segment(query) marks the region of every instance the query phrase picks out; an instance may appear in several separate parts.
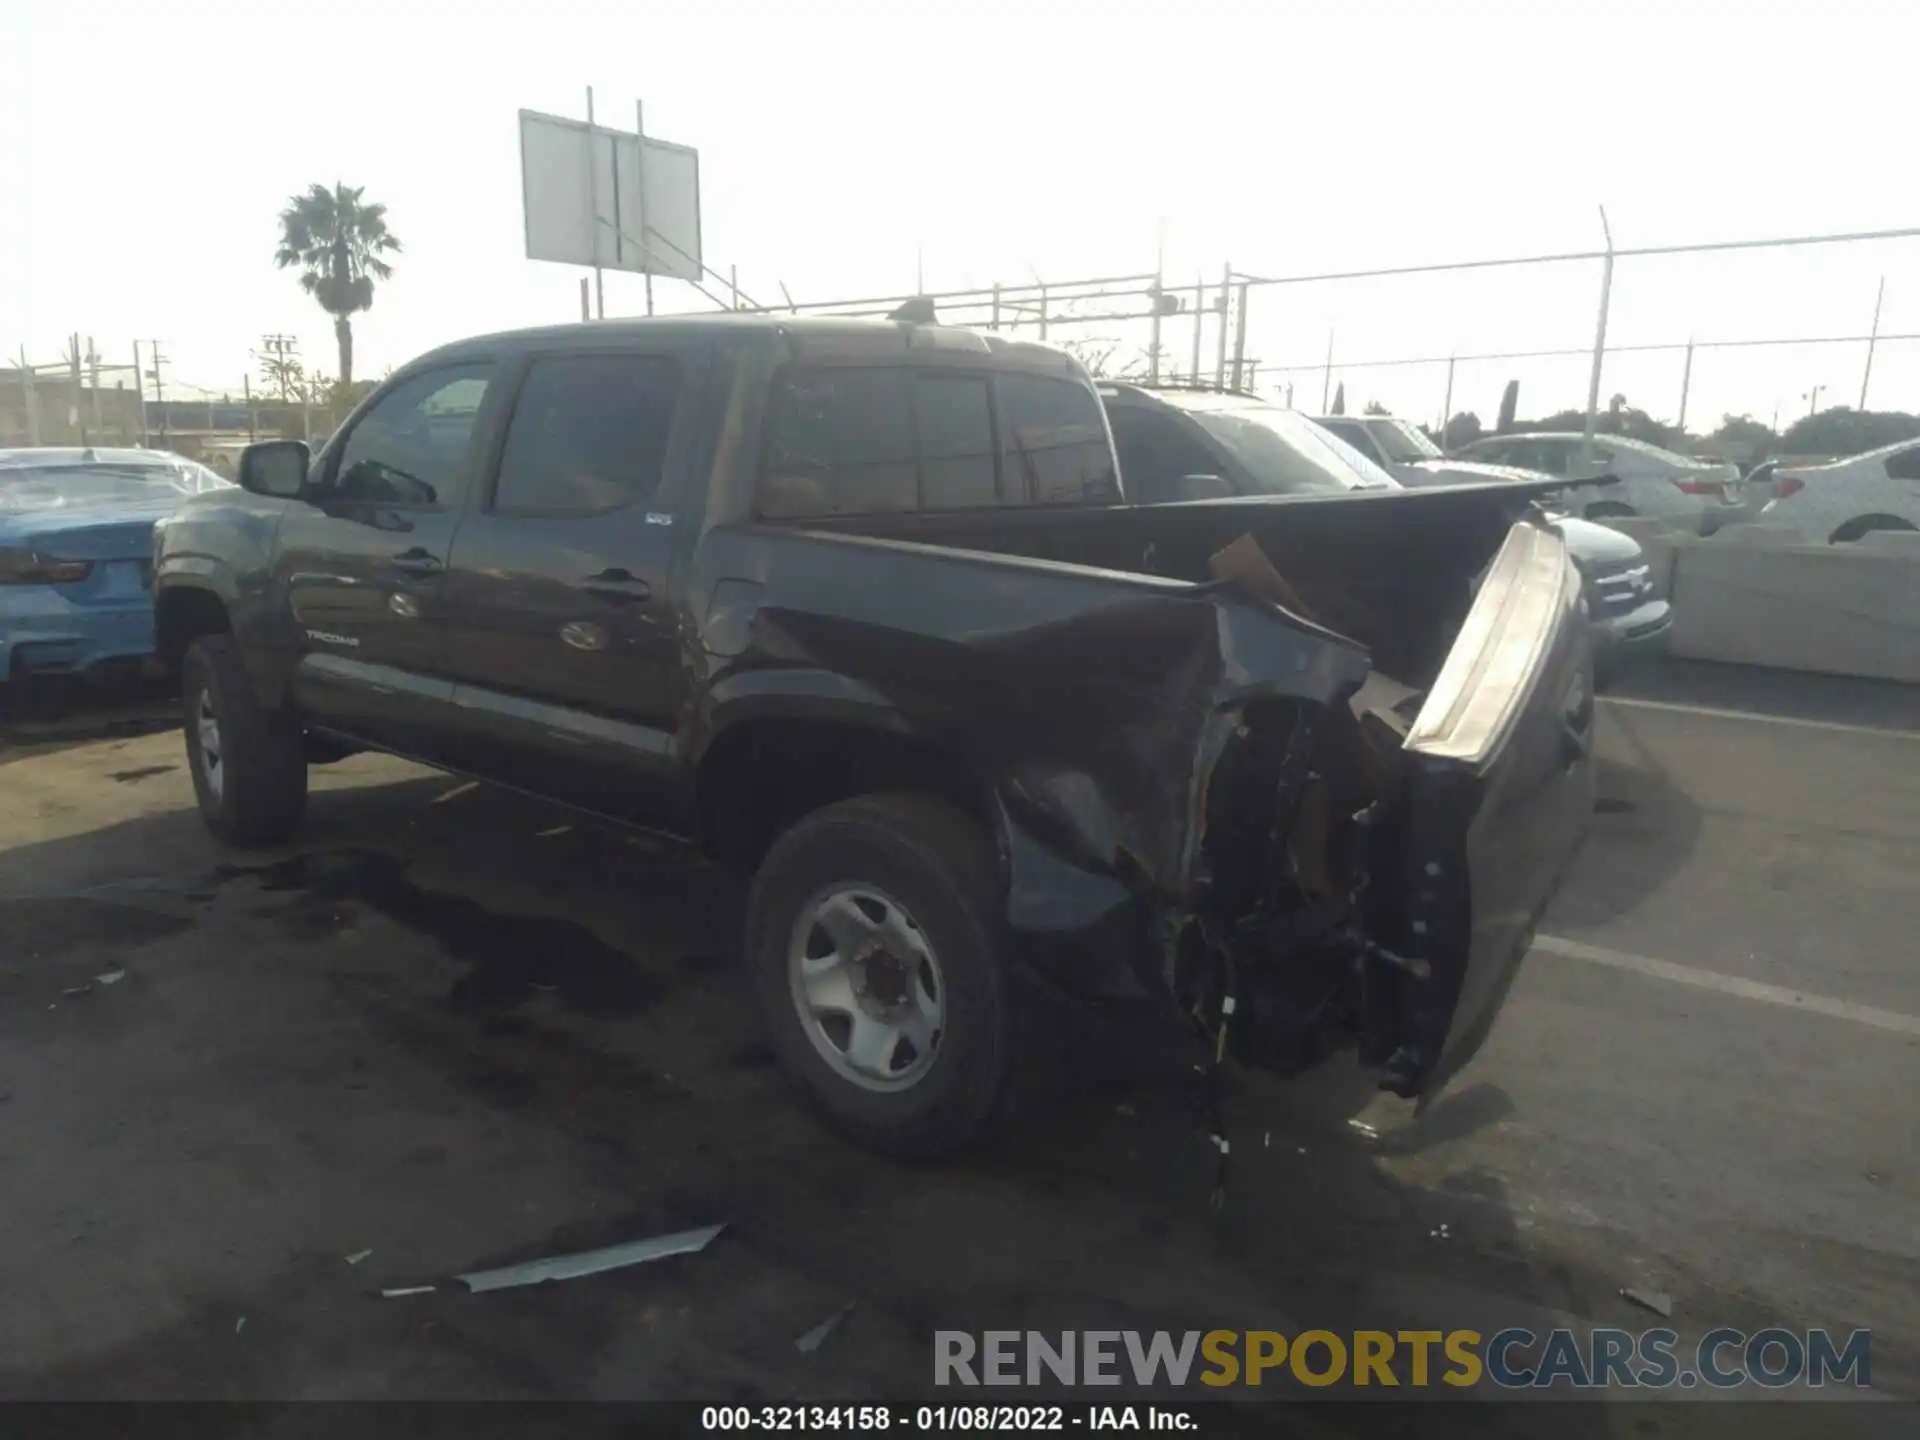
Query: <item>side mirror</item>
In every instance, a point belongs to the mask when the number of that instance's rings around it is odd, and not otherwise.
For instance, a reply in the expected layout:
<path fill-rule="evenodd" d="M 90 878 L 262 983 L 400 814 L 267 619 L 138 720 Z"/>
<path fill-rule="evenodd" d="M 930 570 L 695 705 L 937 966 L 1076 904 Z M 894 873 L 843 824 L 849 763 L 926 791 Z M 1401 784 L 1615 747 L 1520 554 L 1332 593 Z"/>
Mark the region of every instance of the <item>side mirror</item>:
<path fill-rule="evenodd" d="M 299 498 L 306 489 L 310 463 L 310 449 L 303 441 L 279 440 L 250 444 L 241 453 L 238 469 L 238 483 L 250 492 L 274 498 Z"/>
<path fill-rule="evenodd" d="M 1175 489 L 1179 501 L 1192 501 L 1231 497 L 1234 493 L 1228 481 L 1219 475 L 1206 474 L 1183 476 Z"/>

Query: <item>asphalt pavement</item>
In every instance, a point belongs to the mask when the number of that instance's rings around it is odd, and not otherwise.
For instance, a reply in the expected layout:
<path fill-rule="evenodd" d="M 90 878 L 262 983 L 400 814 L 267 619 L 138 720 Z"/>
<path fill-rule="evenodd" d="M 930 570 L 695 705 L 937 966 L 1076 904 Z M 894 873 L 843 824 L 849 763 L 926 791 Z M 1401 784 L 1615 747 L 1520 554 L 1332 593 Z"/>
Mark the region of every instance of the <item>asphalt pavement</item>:
<path fill-rule="evenodd" d="M 318 770 L 310 824 L 298 848 L 241 858 L 218 850 L 199 825 L 177 733 L 0 730 L 0 1104 L 0 1398 L 843 1398 L 928 1392 L 933 1329 L 1392 1329 L 1656 1323 L 1622 1288 L 1671 1295 L 1674 1328 L 1871 1327 L 1875 1393 L 1920 1398 L 1920 974 L 1920 698 L 1914 691 L 1670 666 L 1602 704 L 1600 807 L 1593 833 L 1487 1046 L 1446 1098 L 1418 1118 L 1337 1064 L 1290 1086 L 1249 1079 L 1228 1102 L 1234 1147 L 1223 1213 L 1208 1213 L 1216 1158 L 1196 1126 L 1180 1052 L 1131 1027 L 1065 1017 L 1037 1029 L 1024 1101 L 1004 1142 L 959 1164 L 901 1167 L 847 1148 L 799 1106 L 755 1035 L 731 970 L 736 891 L 684 856 L 524 799 L 377 757 Z M 541 1288 L 469 1296 L 445 1277 L 490 1265 L 724 1221 L 705 1253 Z M 811 1355 L 794 1339 L 849 1304 L 844 1323 Z M 1572 1436 L 1617 1432 L 1596 1410 L 1554 1422 Z"/>

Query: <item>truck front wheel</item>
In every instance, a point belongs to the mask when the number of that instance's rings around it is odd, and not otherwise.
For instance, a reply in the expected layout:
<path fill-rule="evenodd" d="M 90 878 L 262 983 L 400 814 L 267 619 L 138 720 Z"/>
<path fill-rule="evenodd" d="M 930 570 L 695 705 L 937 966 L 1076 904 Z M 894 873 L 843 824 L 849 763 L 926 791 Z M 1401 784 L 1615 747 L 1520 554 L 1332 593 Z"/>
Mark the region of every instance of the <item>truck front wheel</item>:
<path fill-rule="evenodd" d="M 1011 1006 L 991 848 L 981 827 L 947 804 L 912 794 L 885 794 L 842 801 L 805 817 L 775 842 L 755 876 L 748 907 L 745 943 L 757 1001 L 776 1052 L 836 1128 L 870 1149 L 901 1157 L 923 1157 L 962 1149 L 979 1140 L 995 1118 L 1012 1062 Z"/>
<path fill-rule="evenodd" d="M 196 796 L 204 822 L 219 839 L 235 846 L 269 843 L 290 837 L 303 819 L 307 793 L 307 766 L 298 725 L 287 715 L 268 711 L 260 705 L 231 636 L 222 634 L 202 637 L 186 653 L 182 679 L 185 739 Z"/>

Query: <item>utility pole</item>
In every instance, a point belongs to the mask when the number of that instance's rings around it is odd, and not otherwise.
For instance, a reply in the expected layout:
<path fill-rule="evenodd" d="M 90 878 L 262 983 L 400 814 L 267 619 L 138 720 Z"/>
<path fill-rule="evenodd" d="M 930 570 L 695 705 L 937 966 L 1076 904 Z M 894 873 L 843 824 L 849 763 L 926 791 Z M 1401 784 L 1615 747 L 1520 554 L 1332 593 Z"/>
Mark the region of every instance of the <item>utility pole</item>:
<path fill-rule="evenodd" d="M 1598 398 L 1603 362 L 1614 261 L 1614 249 L 1608 221 L 1602 205 L 1600 216 L 1606 243 L 1604 256 L 1596 333 L 1590 372 L 1589 388 L 1581 449 L 1581 465 L 1583 473 L 1591 470 Z"/>
<path fill-rule="evenodd" d="M 1813 416 L 1817 410 L 1818 397 L 1821 391 L 1827 387 L 1823 385 L 1815 385 L 1808 394 L 1809 402 L 1809 418 Z"/>
<path fill-rule="evenodd" d="M 594 260 L 593 273 L 598 318 L 604 319 L 604 287 L 602 267 L 599 262 L 600 248 L 600 220 L 598 174 L 598 146 L 594 115 L 593 90 L 589 85 L 586 92 L 586 103 L 588 138 L 587 152 L 592 238 Z"/>
<path fill-rule="evenodd" d="M 257 412 L 254 406 L 251 391 L 251 376 L 243 376 L 243 393 L 248 413 L 248 437 L 251 444 L 257 437 Z"/>
<path fill-rule="evenodd" d="M 83 362 L 78 332 L 74 332 L 70 337 L 68 356 L 70 399 L 68 410 L 68 427 L 78 435 L 83 445 L 90 445 L 92 441 L 82 419 Z"/>
<path fill-rule="evenodd" d="M 33 368 L 28 359 L 25 346 L 20 349 L 20 371 L 22 379 L 29 445 L 37 448 L 41 443 L 39 420 Z"/>
<path fill-rule="evenodd" d="M 1866 411 L 1868 390 L 1877 338 L 1885 286 L 1884 275 L 1879 281 L 1871 331 L 1866 356 L 1858 408 L 1862 412 Z"/>
<path fill-rule="evenodd" d="M 1688 399 L 1690 387 L 1690 376 L 1694 353 L 1694 339 L 1690 337 L 1686 348 L 1677 424 L 1677 428 L 1684 433 Z"/>
<path fill-rule="evenodd" d="M 163 446 L 168 434 L 168 418 L 165 406 L 163 370 L 165 359 L 160 350 L 160 341 L 155 338 L 148 341 L 155 394 L 155 403 L 159 410 L 159 433 Z"/>
<path fill-rule="evenodd" d="M 87 338 L 87 360 L 91 385 L 91 403 L 92 425 L 95 435 L 104 438 L 104 430 L 101 403 L 100 368 L 100 359 L 92 337 Z"/>
<path fill-rule="evenodd" d="M 140 343 L 136 340 L 133 344 L 133 367 L 136 384 L 139 425 L 140 447 L 147 448 L 150 439 L 148 425 L 145 390 L 145 373 L 141 365 Z"/>

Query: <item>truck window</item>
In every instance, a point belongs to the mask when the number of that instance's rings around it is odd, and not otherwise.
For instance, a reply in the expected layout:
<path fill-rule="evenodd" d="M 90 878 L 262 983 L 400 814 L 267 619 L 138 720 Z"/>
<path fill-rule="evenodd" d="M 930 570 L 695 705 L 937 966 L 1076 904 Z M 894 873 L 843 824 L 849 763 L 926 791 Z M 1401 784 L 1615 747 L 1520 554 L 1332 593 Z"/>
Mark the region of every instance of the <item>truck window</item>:
<path fill-rule="evenodd" d="M 458 506 L 464 490 L 469 446 L 475 421 L 489 387 L 494 366 L 484 361 L 432 370 L 404 380 L 385 395 L 355 425 L 342 448 L 331 485 L 332 497 L 338 501 L 421 508 L 452 508 Z"/>
<path fill-rule="evenodd" d="M 1000 502 L 989 381 L 981 376 L 921 373 L 914 380 L 914 406 L 920 473 L 920 502 L 922 509 L 939 510 L 995 506 Z"/>
<path fill-rule="evenodd" d="M 499 468 L 492 508 L 499 513 L 579 515 L 603 512 L 651 498 L 660 486 L 678 387 L 678 367 L 668 358 L 634 355 L 582 355 L 534 360 L 515 404 Z"/>
<path fill-rule="evenodd" d="M 913 510 L 917 506 L 919 486 L 913 438 L 911 373 L 901 368 L 836 368 L 792 371 L 774 386 L 757 510 L 768 519 Z"/>
<path fill-rule="evenodd" d="M 1052 504 L 1115 500 L 1119 493 L 1112 450 L 1099 399 L 1088 387 L 1073 381 L 1043 376 L 1002 374 L 998 380 L 1007 450 L 1014 473 L 1010 486 L 1017 493 L 1023 484 L 1033 504 Z"/>
<path fill-rule="evenodd" d="M 1366 427 L 1359 422 L 1327 420 L 1320 422 L 1326 430 L 1345 443 L 1357 450 L 1367 459 L 1382 464 L 1382 458 L 1376 443 Z"/>
<path fill-rule="evenodd" d="M 1138 504 L 1170 503 L 1179 499 L 1179 482 L 1188 475 L 1218 474 L 1222 468 L 1198 440 L 1186 433 L 1179 420 L 1136 406 L 1114 406 L 1107 411 L 1120 464 L 1121 481 L 1129 501 Z"/>

